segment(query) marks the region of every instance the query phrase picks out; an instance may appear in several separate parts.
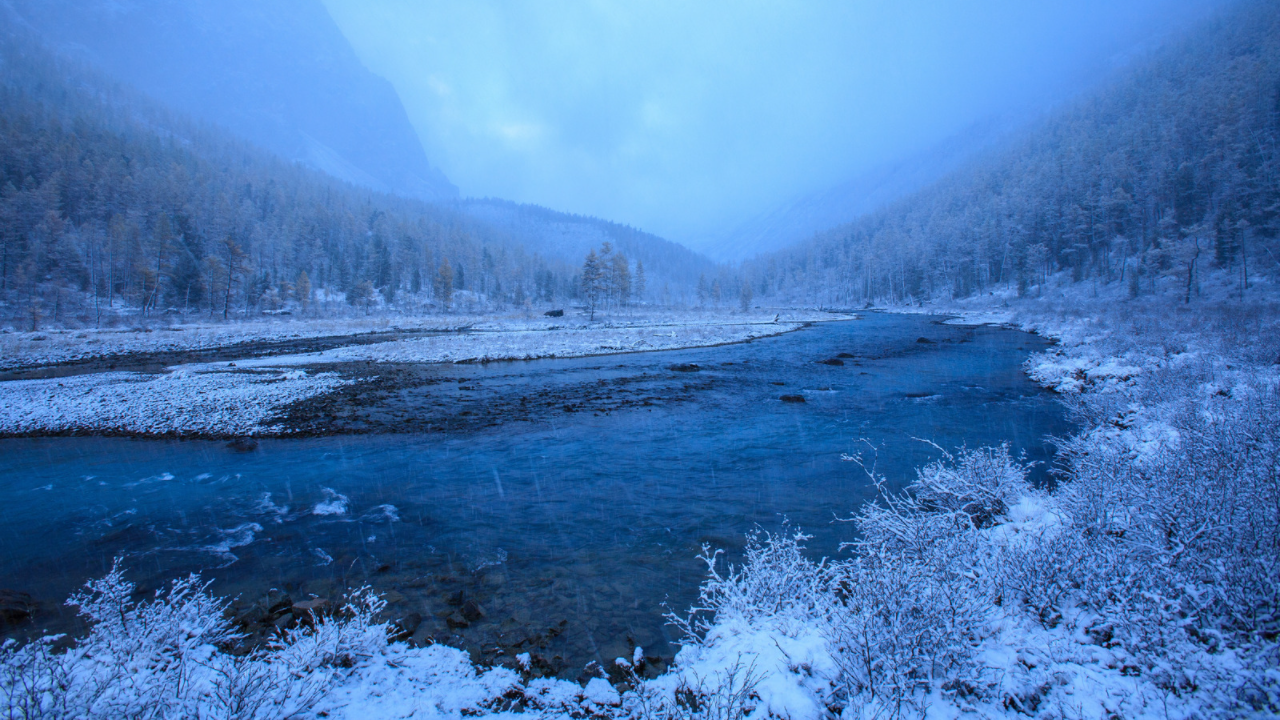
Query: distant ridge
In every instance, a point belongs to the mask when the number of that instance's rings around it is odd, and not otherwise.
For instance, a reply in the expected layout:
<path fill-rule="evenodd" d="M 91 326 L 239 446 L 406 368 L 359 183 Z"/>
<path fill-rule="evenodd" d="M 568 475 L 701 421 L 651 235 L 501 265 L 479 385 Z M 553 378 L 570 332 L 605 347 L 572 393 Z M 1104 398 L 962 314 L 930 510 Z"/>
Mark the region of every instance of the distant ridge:
<path fill-rule="evenodd" d="M 457 198 L 457 188 L 430 163 L 391 83 L 365 69 L 320 0 L 130 0 L 0 0 L 61 52 L 84 59 L 177 110 L 214 123 L 288 159 L 300 161 L 346 181 L 381 191 L 432 201 Z"/>
<path fill-rule="evenodd" d="M 815 234 L 855 220 L 914 192 L 958 169 L 965 163 L 992 149 L 1009 136 L 1018 123 L 1013 118 L 995 118 L 972 126 L 925 150 L 898 161 L 885 164 L 846 179 L 823 190 L 797 196 L 743 222 L 720 236 L 697 246 L 716 260 L 733 262 L 778 250 L 812 238 Z"/>

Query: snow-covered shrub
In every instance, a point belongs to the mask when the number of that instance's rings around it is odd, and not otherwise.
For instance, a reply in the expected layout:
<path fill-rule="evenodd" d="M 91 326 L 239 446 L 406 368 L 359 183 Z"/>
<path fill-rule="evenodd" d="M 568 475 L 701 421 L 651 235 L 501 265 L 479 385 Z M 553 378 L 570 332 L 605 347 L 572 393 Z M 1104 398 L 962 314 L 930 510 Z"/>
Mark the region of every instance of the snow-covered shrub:
<path fill-rule="evenodd" d="M 713 669 L 705 676 L 695 668 L 682 673 L 673 688 L 667 683 L 640 680 L 632 673 L 631 677 L 633 689 L 624 696 L 623 710 L 629 717 L 646 720 L 742 720 L 756 709 L 760 700 L 757 693 L 759 677 L 752 665 L 746 665 L 740 658 L 726 667 Z"/>
<path fill-rule="evenodd" d="M 813 561 L 804 554 L 804 541 L 810 538 L 797 530 L 773 534 L 757 530 L 748 536 L 744 560 L 740 565 L 729 565 L 723 573 L 718 566 L 721 552 L 705 544 L 699 557 L 707 566 L 708 577 L 701 586 L 699 601 L 687 617 L 670 616 L 672 623 L 683 630 L 691 641 L 697 641 L 714 622 L 722 622 L 729 618 L 750 622 L 763 618 L 792 617 L 806 619 L 822 617 L 829 612 L 831 600 L 829 590 L 831 575 L 826 561 Z"/>
<path fill-rule="evenodd" d="M 720 554 L 704 547 L 702 558 L 708 565 L 708 577 L 703 584 L 699 601 L 687 617 L 670 616 L 686 635 L 673 669 L 665 675 L 635 684 L 625 706 L 637 715 L 660 718 L 701 718 L 725 720 L 743 716 L 816 717 L 824 712 L 833 693 L 832 679 L 838 674 L 828 652 L 830 622 L 840 602 L 833 588 L 835 577 L 828 562 L 811 560 L 804 552 L 805 535 L 789 528 L 778 534 L 758 532 L 750 534 L 743 562 L 721 569 Z"/>
<path fill-rule="evenodd" d="M 910 707 L 918 708 L 934 690 L 966 694 L 979 692 L 981 674 L 971 658 L 987 620 L 987 577 L 976 574 L 986 563 L 989 552 L 983 532 L 1003 522 L 1009 509 L 1034 492 L 1026 481 L 1027 468 L 1011 457 L 1006 446 L 949 453 L 918 471 L 917 479 L 901 494 L 885 493 L 883 479 L 870 474 L 881 490 L 880 499 L 866 505 L 856 519 L 861 536 L 853 559 L 833 565 L 840 603 L 831 625 L 832 654 L 841 671 L 836 683 L 846 702 L 861 714 L 886 712 L 895 717 Z"/>
<path fill-rule="evenodd" d="M 223 718 L 239 720 L 294 717 L 315 706 L 341 670 L 386 646 L 385 628 L 372 620 L 383 604 L 366 588 L 351 595 L 341 617 L 317 618 L 311 628 L 291 631 L 266 648 L 241 657 L 221 650 L 240 637 L 223 614 L 228 604 L 207 594 L 208 584 L 195 575 L 180 579 L 148 601 L 133 602 L 134 586 L 126 580 L 117 563 L 105 577 L 87 583 L 87 590 L 70 598 L 90 626 L 89 635 L 62 652 L 53 650 L 57 638 L 44 638 L 21 646 L 11 641 L 0 647 L 0 700 L 8 718 Z"/>
<path fill-rule="evenodd" d="M 985 619 L 979 599 L 967 583 L 941 575 L 932 568 L 899 556 L 864 555 L 840 566 L 840 605 L 830 625 L 831 655 L 840 672 L 834 680 L 839 700 L 860 716 L 885 713 L 894 718 L 909 708 L 918 708 L 935 689 L 974 691 L 979 672 L 972 662 L 973 650 Z"/>
<path fill-rule="evenodd" d="M 1176 370 L 1155 373 L 1156 388 L 1139 396 L 1150 415 L 1159 419 L 1156 431 L 1135 437 L 1134 433 L 1093 431 L 1071 439 L 1062 450 L 1072 478 L 1060 491 L 1060 502 L 1080 533 L 1099 550 L 1121 558 L 1129 571 L 1122 586 L 1096 586 L 1080 598 L 1112 622 L 1125 646 L 1155 664 L 1203 652 L 1230 652 L 1243 656 L 1272 653 L 1280 625 L 1280 424 L 1280 404 L 1274 386 L 1237 378 L 1230 385 L 1202 393 L 1207 373 Z"/>
<path fill-rule="evenodd" d="M 948 454 L 919 470 L 915 481 L 902 493 L 885 493 L 884 479 L 867 472 L 880 491 L 878 499 L 865 505 L 856 519 L 861 536 L 856 545 L 861 551 L 899 555 L 918 561 L 938 561 L 947 555 L 945 550 L 973 532 L 999 524 L 1010 506 L 1033 492 L 1026 479 L 1027 469 L 1010 456 L 1007 445 L 995 448 L 963 449 L 956 455 Z"/>

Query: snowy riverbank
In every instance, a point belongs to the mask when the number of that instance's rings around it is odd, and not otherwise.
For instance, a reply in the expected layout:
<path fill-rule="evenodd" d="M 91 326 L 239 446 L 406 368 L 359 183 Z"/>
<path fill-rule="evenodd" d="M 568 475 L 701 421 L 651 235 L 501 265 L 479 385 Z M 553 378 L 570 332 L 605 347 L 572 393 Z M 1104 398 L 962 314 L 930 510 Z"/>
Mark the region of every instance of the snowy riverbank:
<path fill-rule="evenodd" d="M 180 612 L 152 609 L 151 637 L 109 647 L 111 623 L 65 655 L 5 650 L 6 687 L 78 708 L 107 697 L 121 704 L 79 714 L 91 718 L 160 698 L 178 714 L 210 711 L 249 697 L 265 708 L 284 704 L 309 717 L 504 716 L 744 720 L 748 718 L 990 717 L 1123 718 L 1272 717 L 1280 710 L 1280 647 L 1275 638 L 1280 597 L 1280 430 L 1273 420 L 1280 415 L 1280 315 L 1267 297 L 1236 305 L 1228 297 L 1184 306 L 1164 298 L 1058 296 L 1022 301 L 1000 298 L 931 311 L 966 311 L 968 320 L 1013 323 L 1058 338 L 1058 346 L 1029 360 L 1027 371 L 1073 406 L 1085 430 L 1062 443 L 1060 484 L 1054 489 L 1031 487 L 1023 465 L 1001 448 L 961 451 L 923 468 L 905 495 L 888 494 L 855 512 L 861 539 L 843 558 L 819 562 L 805 555 L 798 533 L 756 538 L 742 567 L 726 568 L 707 547 L 708 575 L 696 613 L 684 621 L 686 642 L 668 673 L 649 678 L 632 667 L 643 648 L 582 684 L 535 677 L 517 656 L 509 667 L 475 668 L 459 650 L 392 643 L 358 601 L 342 620 L 294 632 L 282 647 L 239 662 L 212 649 L 220 616 L 216 604 Z M 180 662 L 153 663 L 158 649 L 178 647 Z M 173 673 L 184 672 L 183 694 L 164 694 Z M 149 668 L 126 684 L 119 667 Z M 116 608 L 97 609 L 102 618 L 134 617 Z M 849 456 L 851 474 L 875 473 Z M 225 678 L 265 678 L 265 682 L 233 684 Z"/>
<path fill-rule="evenodd" d="M 240 326 L 200 326 L 147 333 L 114 331 L 0 335 L 9 369 L 108 358 L 124 365 L 147 354 L 224 349 L 218 362 L 195 362 L 168 366 L 163 372 L 116 371 L 0 382 L 0 435 L 112 433 L 160 436 L 223 436 L 289 434 L 275 419 L 290 404 L 325 394 L 353 381 L 331 371 L 317 372 L 305 368 L 320 365 L 330 368 L 348 363 L 459 363 L 583 356 L 713 346 L 741 342 L 797 330 L 805 323 L 846 319 L 851 316 L 811 311 L 772 311 L 746 314 L 706 312 L 639 312 L 592 322 L 582 318 L 408 318 L 397 321 L 268 323 Z M 263 345 L 300 339 L 353 338 L 372 333 L 387 339 L 373 343 L 341 345 L 324 351 L 255 357 Z"/>

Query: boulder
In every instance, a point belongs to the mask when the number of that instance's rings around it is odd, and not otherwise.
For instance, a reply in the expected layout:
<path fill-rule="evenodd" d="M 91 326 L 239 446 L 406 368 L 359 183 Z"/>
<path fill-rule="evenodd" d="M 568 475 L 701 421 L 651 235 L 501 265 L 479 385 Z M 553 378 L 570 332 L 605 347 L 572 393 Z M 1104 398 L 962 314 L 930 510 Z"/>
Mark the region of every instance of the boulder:
<path fill-rule="evenodd" d="M 483 618 L 486 614 L 482 606 L 481 606 L 473 600 L 469 600 L 463 604 L 459 612 L 469 622 L 476 622 Z"/>
<path fill-rule="evenodd" d="M 19 591 L 7 590 L 0 590 L 0 620 L 10 623 L 22 621 L 30 617 L 35 608 L 36 604 L 31 595 Z"/>
<path fill-rule="evenodd" d="M 436 642 L 433 632 L 433 623 L 421 622 L 407 642 L 413 647 L 425 647 Z"/>
<path fill-rule="evenodd" d="M 414 612 L 406 615 L 393 623 L 391 637 L 395 640 L 407 640 L 411 638 L 422 623 L 422 616 L 418 613 Z"/>
<path fill-rule="evenodd" d="M 563 317 L 564 313 L 563 309 L 554 309 L 554 310 L 545 311 L 544 315 L 548 317 Z"/>
<path fill-rule="evenodd" d="M 296 613 L 310 615 L 321 615 L 329 613 L 332 608 L 332 604 L 330 600 L 323 598 L 317 598 L 300 602 L 292 605 L 292 611 Z"/>
<path fill-rule="evenodd" d="M 681 363 L 670 366 L 670 370 L 678 372 L 697 372 L 701 370 L 699 365 L 691 363 Z"/>
<path fill-rule="evenodd" d="M 836 358 L 829 358 L 831 359 L 820 360 L 819 363 L 831 366 L 843 366 L 844 364 L 843 360 Z"/>
<path fill-rule="evenodd" d="M 788 394 L 780 396 L 780 400 L 785 403 L 805 403 L 806 401 L 803 395 Z"/>
<path fill-rule="evenodd" d="M 935 341 L 929 339 L 924 337 L 920 337 L 915 341 L 920 344 L 936 344 Z"/>

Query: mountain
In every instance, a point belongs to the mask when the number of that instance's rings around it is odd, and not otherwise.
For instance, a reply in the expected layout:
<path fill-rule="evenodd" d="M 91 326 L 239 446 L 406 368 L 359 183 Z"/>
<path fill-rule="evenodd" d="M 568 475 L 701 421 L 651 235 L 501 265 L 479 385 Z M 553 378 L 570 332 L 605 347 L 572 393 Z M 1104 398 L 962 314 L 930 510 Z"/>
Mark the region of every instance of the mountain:
<path fill-rule="evenodd" d="M 541 256 L 579 267 L 589 251 L 598 249 L 607 241 L 632 262 L 639 261 L 644 265 L 650 296 L 663 301 L 691 302 L 691 292 L 701 277 L 712 277 L 721 269 L 708 258 L 683 246 L 637 229 L 600 219 L 564 213 L 537 206 L 488 198 L 460 200 L 456 206 L 462 213 L 491 227 L 501 229 L 520 239 Z"/>
<path fill-rule="evenodd" d="M 469 309 L 522 307 L 528 302 L 564 305 L 574 297 L 580 259 L 570 264 L 529 253 L 527 238 L 468 217 L 452 206 L 373 191 L 281 157 L 216 126 L 194 120 L 105 75 L 85 60 L 61 57 L 0 7 L 0 323 L 36 328 L 46 320 L 62 325 L 99 324 L 158 314 L 240 318 L 287 308 L 309 308 L 312 313 L 343 314 L 351 303 L 415 312 L 442 305 L 443 277 Z"/>
<path fill-rule="evenodd" d="M 1275 275 L 1280 264 L 1280 4 L 1251 0 L 1230 7 L 1185 35 L 1167 42 L 1110 84 L 1071 103 L 937 181 L 851 223 L 832 228 L 796 246 L 750 261 L 744 269 L 760 294 L 832 305 L 916 302 L 933 298 L 961 297 L 1007 288 L 1025 294 L 1064 270 L 1072 282 L 1123 283 L 1131 295 L 1177 290 L 1190 302 L 1203 274 L 1211 268 L 1234 280 L 1242 296 L 1259 275 Z"/>
<path fill-rule="evenodd" d="M 739 224 L 727 232 L 700 245 L 700 249 L 715 259 L 728 262 L 745 260 L 758 255 L 776 251 L 809 239 L 821 231 L 855 220 L 919 189 L 957 169 L 966 162 L 995 147 L 1012 132 L 1016 122 L 1006 117 L 977 124 L 924 151 L 853 176 L 823 190 L 795 197 Z"/>
<path fill-rule="evenodd" d="M 85 60 L 170 107 L 201 120 L 212 122 L 288 159 L 300 161 L 349 182 L 377 190 L 433 201 L 453 199 L 458 191 L 429 161 L 392 85 L 365 68 L 319 0 L 0 0 L 59 52 Z"/>

